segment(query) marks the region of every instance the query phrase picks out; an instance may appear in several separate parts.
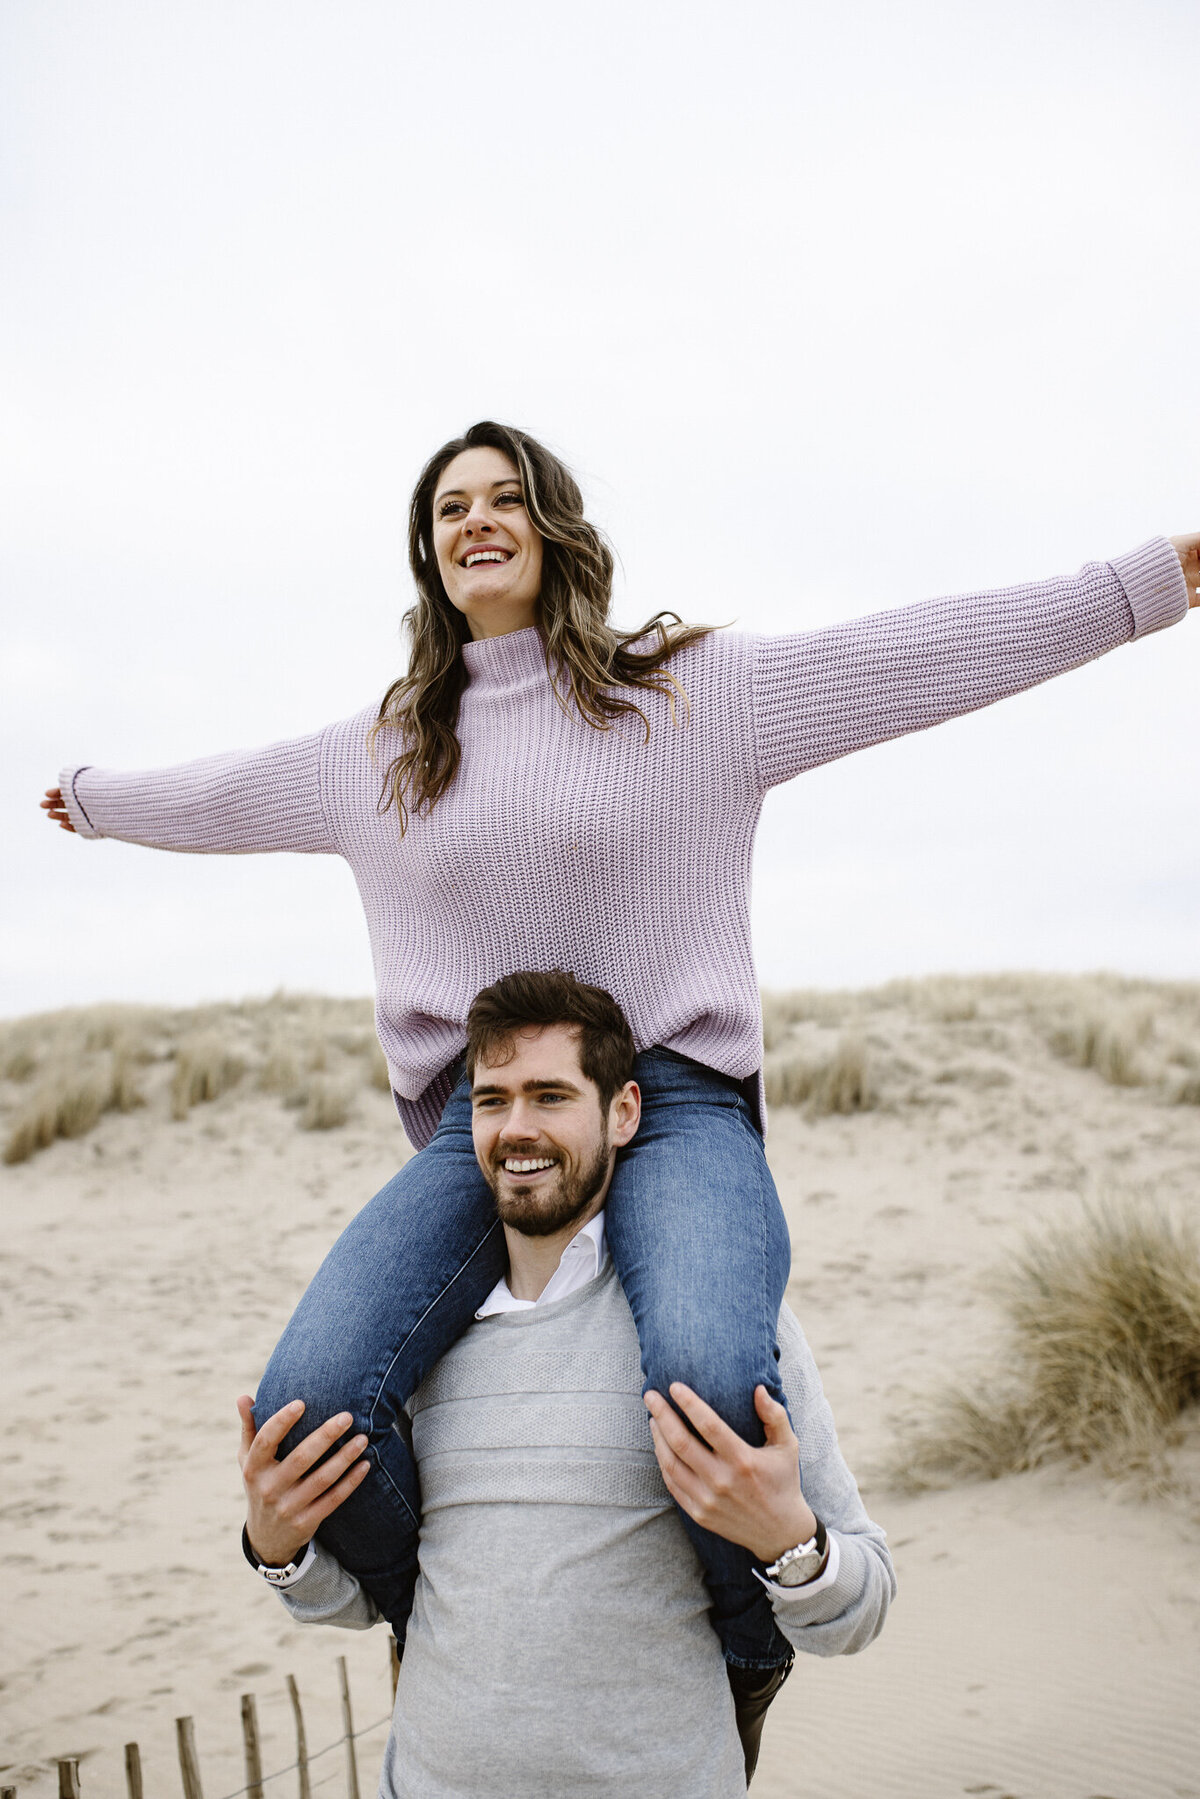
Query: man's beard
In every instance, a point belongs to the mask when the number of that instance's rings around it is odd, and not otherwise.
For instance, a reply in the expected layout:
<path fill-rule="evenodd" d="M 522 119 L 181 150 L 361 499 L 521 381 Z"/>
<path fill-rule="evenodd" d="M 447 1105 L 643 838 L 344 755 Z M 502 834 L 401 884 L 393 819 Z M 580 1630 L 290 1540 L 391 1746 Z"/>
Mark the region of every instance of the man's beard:
<path fill-rule="evenodd" d="M 553 1187 L 547 1188 L 512 1186 L 520 1177 L 506 1176 L 495 1168 L 488 1178 L 501 1222 L 528 1237 L 550 1236 L 570 1226 L 588 1210 L 607 1177 L 610 1152 L 608 1134 L 604 1129 L 594 1159 L 570 1175 L 560 1164 L 558 1178 Z M 506 1191 L 500 1188 L 504 1179 Z"/>

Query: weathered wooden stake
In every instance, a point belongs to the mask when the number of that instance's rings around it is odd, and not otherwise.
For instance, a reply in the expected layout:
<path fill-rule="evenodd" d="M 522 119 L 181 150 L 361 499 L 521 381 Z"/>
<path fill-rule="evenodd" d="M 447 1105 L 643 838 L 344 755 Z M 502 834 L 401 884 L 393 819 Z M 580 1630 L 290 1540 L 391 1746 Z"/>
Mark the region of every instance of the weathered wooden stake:
<path fill-rule="evenodd" d="M 347 1789 L 348 1799 L 360 1799 L 348 1673 L 345 1657 L 338 1657 L 338 1663 L 345 1734 L 347 1769 Z"/>
<path fill-rule="evenodd" d="M 0 1799 L 17 1799 L 17 1788 L 14 1786 L 4 1786 L 0 1788 Z"/>
<path fill-rule="evenodd" d="M 394 1636 L 389 1636 L 389 1661 L 392 1697 L 394 1702 L 396 1696 L 400 1665 L 400 1657 L 397 1643 Z"/>
<path fill-rule="evenodd" d="M 299 1799 L 311 1799 L 311 1792 L 306 1735 L 300 1699 L 296 1682 L 290 1673 L 285 1679 L 294 1715 L 297 1745 L 297 1764 L 299 1780 Z"/>
<path fill-rule="evenodd" d="M 244 1743 L 244 1761 L 246 1777 L 246 1788 L 250 1799 L 263 1799 L 262 1770 L 255 1697 L 251 1694 L 243 1694 L 240 1699 L 242 1728 Z"/>
<path fill-rule="evenodd" d="M 59 1799 L 80 1799 L 79 1758 L 59 1758 L 57 1762 Z"/>
<path fill-rule="evenodd" d="M 193 1720 L 190 1716 L 176 1719 L 177 1746 L 184 1794 L 184 1799 L 203 1799 L 199 1765 L 196 1751 Z"/>
<path fill-rule="evenodd" d="M 124 1745 L 124 1760 L 128 1799 L 143 1799 L 143 1785 L 139 1746 L 135 1741 Z"/>

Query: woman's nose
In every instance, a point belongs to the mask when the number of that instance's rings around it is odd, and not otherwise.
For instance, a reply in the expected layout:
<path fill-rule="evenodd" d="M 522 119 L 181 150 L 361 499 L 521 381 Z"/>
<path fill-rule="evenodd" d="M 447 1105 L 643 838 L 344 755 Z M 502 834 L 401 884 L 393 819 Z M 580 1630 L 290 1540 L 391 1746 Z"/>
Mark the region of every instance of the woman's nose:
<path fill-rule="evenodd" d="M 467 535 L 484 535 L 494 529 L 492 522 L 483 511 L 473 508 L 464 522 L 464 528 Z"/>

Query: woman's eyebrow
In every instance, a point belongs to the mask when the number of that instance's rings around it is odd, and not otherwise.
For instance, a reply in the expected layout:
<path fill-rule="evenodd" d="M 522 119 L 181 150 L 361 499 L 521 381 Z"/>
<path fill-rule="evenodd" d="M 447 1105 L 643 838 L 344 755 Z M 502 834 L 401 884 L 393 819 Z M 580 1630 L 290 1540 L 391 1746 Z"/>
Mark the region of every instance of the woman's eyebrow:
<path fill-rule="evenodd" d="M 520 486 L 519 477 L 513 476 L 490 483 L 490 491 L 503 487 Z M 463 498 L 468 497 L 466 490 L 454 489 L 440 490 L 435 499 L 435 503 L 447 497 L 458 497 Z"/>

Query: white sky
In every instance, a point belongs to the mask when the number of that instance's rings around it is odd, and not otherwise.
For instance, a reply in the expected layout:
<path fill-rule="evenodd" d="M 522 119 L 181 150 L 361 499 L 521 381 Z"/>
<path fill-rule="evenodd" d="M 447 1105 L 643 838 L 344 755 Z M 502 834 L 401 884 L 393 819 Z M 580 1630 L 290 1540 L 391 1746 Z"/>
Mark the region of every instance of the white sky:
<path fill-rule="evenodd" d="M 1200 10 L 1192 0 L 959 0 L 567 5 L 275 0 L 9 0 L 0 23 L 5 432 L 1 1011 L 13 1012 L 106 997 L 177 1000 L 293 988 L 368 991 L 367 941 L 349 871 L 325 858 L 177 858 L 116 844 L 85 845 L 47 826 L 35 800 L 68 760 L 139 767 L 300 733 L 373 700 L 399 669 L 406 495 L 427 452 L 478 416 L 504 417 L 543 435 L 572 461 L 623 562 L 622 621 L 672 606 L 689 618 L 789 630 L 930 595 L 1049 575 L 1200 524 L 1197 370 Z M 756 945 L 766 985 L 865 983 L 914 971 L 1034 966 L 1200 975 L 1197 704 L 1200 616 L 1001 708 L 805 776 L 767 802 L 756 871 Z"/>

